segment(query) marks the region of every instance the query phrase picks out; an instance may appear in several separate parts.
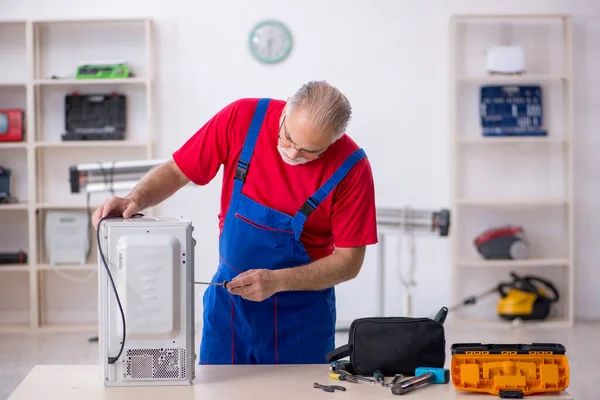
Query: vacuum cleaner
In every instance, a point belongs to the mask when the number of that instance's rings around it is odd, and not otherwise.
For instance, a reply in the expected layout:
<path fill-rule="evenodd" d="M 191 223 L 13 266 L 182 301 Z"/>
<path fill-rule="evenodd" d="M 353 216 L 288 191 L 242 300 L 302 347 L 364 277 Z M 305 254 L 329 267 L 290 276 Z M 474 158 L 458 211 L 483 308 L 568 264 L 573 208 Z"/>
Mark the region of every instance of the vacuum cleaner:
<path fill-rule="evenodd" d="M 514 320 L 519 319 L 525 321 L 540 320 L 544 320 L 549 316 L 552 304 L 558 302 L 560 296 L 556 287 L 549 281 L 537 276 L 529 275 L 521 277 L 514 272 L 511 272 L 512 281 L 506 282 L 502 282 L 479 295 L 466 298 L 461 303 L 449 308 L 450 313 L 451 312 L 466 306 L 473 305 L 480 299 L 495 293 L 499 294 L 500 298 L 497 304 L 497 313 L 499 317 L 505 320 Z"/>

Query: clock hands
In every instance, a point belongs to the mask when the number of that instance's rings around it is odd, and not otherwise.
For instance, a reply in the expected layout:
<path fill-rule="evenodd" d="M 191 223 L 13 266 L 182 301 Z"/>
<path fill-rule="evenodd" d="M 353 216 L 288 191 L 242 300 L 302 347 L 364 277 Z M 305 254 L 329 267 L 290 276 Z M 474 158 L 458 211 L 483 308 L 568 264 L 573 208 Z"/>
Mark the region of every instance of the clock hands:
<path fill-rule="evenodd" d="M 268 54 L 270 57 L 272 50 L 272 38 L 268 38 L 267 41 L 268 50 Z"/>

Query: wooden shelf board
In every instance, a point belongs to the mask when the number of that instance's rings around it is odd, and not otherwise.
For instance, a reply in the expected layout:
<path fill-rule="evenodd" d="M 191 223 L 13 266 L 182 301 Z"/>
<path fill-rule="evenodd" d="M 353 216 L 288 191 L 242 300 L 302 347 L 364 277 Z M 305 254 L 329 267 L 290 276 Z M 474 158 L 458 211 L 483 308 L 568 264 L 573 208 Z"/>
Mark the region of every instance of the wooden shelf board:
<path fill-rule="evenodd" d="M 568 202 L 566 198 L 558 197 L 534 198 L 508 199 L 496 198 L 490 197 L 492 198 L 458 198 L 458 205 L 481 206 L 515 207 L 524 206 L 529 207 L 533 206 L 560 205 L 566 205 Z"/>
<path fill-rule="evenodd" d="M 530 14 L 525 13 L 521 14 L 456 14 L 451 17 L 458 20 L 463 19 L 467 20 L 474 19 L 520 19 L 518 20 L 527 19 L 562 19 L 570 16 L 567 14 Z"/>
<path fill-rule="evenodd" d="M 105 85 L 124 84 L 143 85 L 147 83 L 147 79 L 142 77 L 134 77 L 130 78 L 100 79 L 47 79 L 35 80 L 35 85 L 46 86 L 66 86 L 79 85 L 83 86 L 92 85 Z"/>
<path fill-rule="evenodd" d="M 58 332 L 90 332 L 97 333 L 98 329 L 98 324 L 80 323 L 82 324 L 49 324 L 41 325 L 38 329 L 38 331 L 51 333 Z"/>
<path fill-rule="evenodd" d="M 53 19 L 34 19 L 31 21 L 35 24 L 61 24 L 102 23 L 143 23 L 152 21 L 146 17 L 128 17 L 120 18 L 116 17 L 114 18 L 83 18 Z"/>
<path fill-rule="evenodd" d="M 71 209 L 76 210 L 83 210 L 87 209 L 87 205 L 83 204 L 56 203 L 36 203 L 36 209 L 44 209 L 67 210 Z M 93 211 L 101 205 L 99 204 L 93 203 L 89 205 Z"/>
<path fill-rule="evenodd" d="M 30 266 L 27 264 L 0 264 L 0 272 L 26 272 L 30 271 Z"/>
<path fill-rule="evenodd" d="M 0 204 L 0 211 L 5 210 L 12 210 L 10 211 L 19 210 L 27 210 L 28 208 L 28 203 L 26 202 L 20 202 L 18 203 Z"/>
<path fill-rule="evenodd" d="M 496 260 L 474 259 L 464 258 L 458 260 L 458 266 L 465 267 L 469 267 L 486 268 L 490 267 L 494 268 L 499 267 L 508 267 L 512 268 L 525 267 L 537 267 L 560 266 L 567 266 L 570 264 L 568 258 L 535 258 L 519 260 Z"/>
<path fill-rule="evenodd" d="M 560 145 L 570 143 L 567 139 L 554 138 L 546 136 L 544 137 L 541 136 L 537 137 L 462 137 L 457 139 L 457 143 L 468 144 L 499 145 L 500 144 L 547 144 Z"/>
<path fill-rule="evenodd" d="M 0 25 L 12 25 L 25 24 L 28 22 L 25 20 L 2 20 L 1 22 L 0 20 Z"/>
<path fill-rule="evenodd" d="M 23 332 L 31 330 L 31 326 L 28 324 L 0 324 L 0 332 L 5 333 Z"/>
<path fill-rule="evenodd" d="M 22 87 L 24 90 L 27 84 L 24 82 L 20 82 L 0 81 L 0 88 L 3 87 Z"/>
<path fill-rule="evenodd" d="M 5 149 L 26 149 L 27 147 L 27 143 L 21 142 L 0 142 L 0 150 Z"/>
<path fill-rule="evenodd" d="M 92 264 L 78 265 L 79 264 L 71 265 L 57 265 L 43 264 L 39 264 L 37 267 L 38 270 L 51 271 L 56 269 L 60 270 L 77 271 L 94 271 L 98 268 L 96 264 Z"/>
<path fill-rule="evenodd" d="M 470 82 L 479 83 L 483 82 L 496 83 L 510 83 L 523 82 L 521 83 L 530 82 L 532 83 L 537 82 L 547 82 L 568 80 L 568 77 L 560 74 L 533 74 L 511 75 L 476 75 L 460 74 L 456 76 L 457 81 L 462 82 Z"/>
<path fill-rule="evenodd" d="M 447 325 L 456 325 L 462 328 L 467 328 L 486 327 L 499 329 L 530 328 L 550 329 L 559 328 L 566 328 L 570 326 L 568 319 L 564 318 L 553 318 L 543 321 L 517 321 L 515 322 L 503 320 L 498 317 L 493 319 L 482 318 L 450 317 L 450 315 L 445 323 Z"/>
<path fill-rule="evenodd" d="M 128 140 L 83 140 L 81 141 L 66 141 L 62 142 L 54 141 L 39 141 L 34 145 L 39 148 L 71 148 L 104 147 L 147 147 L 147 142 Z"/>

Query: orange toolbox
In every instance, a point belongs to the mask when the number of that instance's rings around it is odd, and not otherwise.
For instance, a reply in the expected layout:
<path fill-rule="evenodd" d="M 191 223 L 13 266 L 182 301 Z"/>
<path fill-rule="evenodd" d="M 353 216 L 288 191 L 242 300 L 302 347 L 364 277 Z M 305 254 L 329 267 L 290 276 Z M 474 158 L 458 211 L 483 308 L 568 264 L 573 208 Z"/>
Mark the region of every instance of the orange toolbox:
<path fill-rule="evenodd" d="M 458 390 L 498 395 L 502 398 L 522 398 L 527 395 L 540 393 L 557 392 L 565 390 L 568 386 L 570 381 L 569 367 L 565 348 L 562 344 L 548 343 L 516 344 L 498 344 L 458 343 L 451 346 L 451 376 L 454 387 Z"/>

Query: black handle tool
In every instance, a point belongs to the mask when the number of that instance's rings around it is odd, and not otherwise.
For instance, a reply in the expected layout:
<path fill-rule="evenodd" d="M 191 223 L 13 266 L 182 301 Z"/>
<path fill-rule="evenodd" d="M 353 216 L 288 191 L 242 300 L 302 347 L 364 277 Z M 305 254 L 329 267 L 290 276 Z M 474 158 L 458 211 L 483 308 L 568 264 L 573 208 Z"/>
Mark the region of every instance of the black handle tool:
<path fill-rule="evenodd" d="M 327 392 L 329 392 L 333 393 L 335 390 L 346 391 L 346 388 L 342 386 L 336 385 L 323 385 L 315 382 L 313 385 L 314 388 L 321 389 Z"/>
<path fill-rule="evenodd" d="M 226 280 L 220 283 L 218 282 L 194 282 L 195 284 L 212 285 L 222 286 L 226 289 L 229 282 L 229 281 Z"/>

